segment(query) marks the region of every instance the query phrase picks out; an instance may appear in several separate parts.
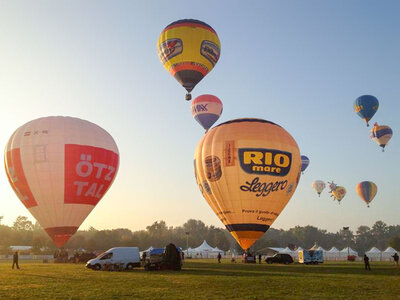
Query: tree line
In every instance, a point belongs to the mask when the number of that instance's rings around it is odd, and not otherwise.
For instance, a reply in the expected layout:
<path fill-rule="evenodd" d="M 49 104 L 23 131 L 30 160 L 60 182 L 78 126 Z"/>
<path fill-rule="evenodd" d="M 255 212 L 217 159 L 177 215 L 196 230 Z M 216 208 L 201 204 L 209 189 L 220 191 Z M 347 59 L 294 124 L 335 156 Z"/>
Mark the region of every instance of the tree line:
<path fill-rule="evenodd" d="M 79 230 L 68 242 L 64 247 L 68 249 L 85 249 L 89 251 L 100 250 L 106 250 L 112 247 L 125 246 L 136 246 L 143 250 L 151 246 L 156 247 L 163 247 L 171 242 L 185 250 L 188 246 L 193 248 L 198 246 L 205 240 L 213 247 L 217 247 L 223 250 L 234 250 L 239 253 L 243 251 L 227 230 L 213 226 L 208 226 L 200 220 L 190 219 L 181 226 L 167 226 L 166 221 L 157 221 L 142 230 L 134 231 L 124 228 L 104 230 L 98 230 L 92 227 L 87 230 Z M 340 249 L 349 246 L 358 251 L 360 255 L 374 246 L 382 250 L 390 246 L 400 251 L 400 225 L 389 226 L 381 221 L 377 221 L 372 227 L 361 226 L 354 232 L 347 228 L 343 228 L 334 233 L 312 226 L 297 226 L 287 230 L 270 228 L 266 234 L 252 246 L 251 251 L 256 251 L 265 247 L 288 247 L 293 249 L 300 246 L 306 249 L 312 247 L 315 243 L 325 249 L 329 249 L 334 246 Z M 11 252 L 10 245 L 17 245 L 32 246 L 32 254 L 53 253 L 56 249 L 52 241 L 38 223 L 33 223 L 24 216 L 18 216 L 12 226 L 0 225 L 0 254 L 7 254 Z"/>

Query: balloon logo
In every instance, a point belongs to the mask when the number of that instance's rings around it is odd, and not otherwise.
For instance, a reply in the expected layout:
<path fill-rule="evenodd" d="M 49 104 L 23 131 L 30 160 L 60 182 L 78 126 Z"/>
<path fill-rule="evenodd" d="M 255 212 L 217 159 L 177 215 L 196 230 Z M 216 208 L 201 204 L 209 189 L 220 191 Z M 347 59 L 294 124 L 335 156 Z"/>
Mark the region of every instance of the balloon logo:
<path fill-rule="evenodd" d="M 219 218 L 243 249 L 247 249 L 265 233 L 282 211 L 292 196 L 296 189 L 300 176 L 301 161 L 299 149 L 296 142 L 288 132 L 278 125 L 271 122 L 259 119 L 235 119 L 221 124 L 209 130 L 200 141 L 195 152 L 195 171 L 197 183 L 205 199 Z"/>
<path fill-rule="evenodd" d="M 211 95 L 202 95 L 195 98 L 191 105 L 192 115 L 196 120 L 204 129 L 208 130 L 219 118 L 222 113 L 223 107 L 222 103 L 218 97 Z"/>
<path fill-rule="evenodd" d="M 304 173 L 304 172 L 308 166 L 310 162 L 309 158 L 307 156 L 301 155 L 301 161 L 302 163 L 301 168 L 301 172 Z"/>
<path fill-rule="evenodd" d="M 68 117 L 46 117 L 31 121 L 17 129 L 8 141 L 5 151 L 5 168 L 10 184 L 21 201 L 52 239 L 57 247 L 62 247 L 77 230 L 87 216 L 101 199 L 112 184 L 118 169 L 119 161 L 119 154 L 117 146 L 112 138 L 105 130 L 94 124 L 84 120 Z"/>
<path fill-rule="evenodd" d="M 371 136 L 370 134 L 371 139 L 377 143 L 381 148 L 382 146 L 382 151 L 383 153 L 385 147 L 388 143 L 391 138 L 393 133 L 392 129 L 388 126 L 384 125 L 378 125 L 378 123 L 375 123 L 373 128 L 371 130 Z"/>
<path fill-rule="evenodd" d="M 202 21 L 190 19 L 183 19 L 169 24 L 161 33 L 157 43 L 158 55 L 165 68 L 187 91 L 186 100 L 191 100 L 190 93 L 197 84 L 212 70 L 219 59 L 221 46 L 218 36 L 212 27 Z"/>
<path fill-rule="evenodd" d="M 331 182 L 327 182 L 329 183 L 329 187 L 330 189 L 329 193 L 331 193 L 331 197 L 332 197 L 340 203 L 340 202 L 344 197 L 346 194 L 346 190 L 344 187 L 340 186 L 337 186 L 333 181 Z"/>
<path fill-rule="evenodd" d="M 312 182 L 312 188 L 318 193 L 319 197 L 320 195 L 325 188 L 326 187 L 325 182 L 320 180 L 317 180 Z"/>
<path fill-rule="evenodd" d="M 359 196 L 367 205 L 369 207 L 370 202 L 373 200 L 377 192 L 377 188 L 376 184 L 370 181 L 362 181 L 364 182 L 360 182 L 356 187 L 356 191 Z"/>
<path fill-rule="evenodd" d="M 369 95 L 365 95 L 358 97 L 355 101 L 353 105 L 354 109 L 358 116 L 359 116 L 366 122 L 367 126 L 369 126 L 368 122 L 374 115 L 378 109 L 379 105 L 379 102 L 377 98 L 373 96 Z"/>

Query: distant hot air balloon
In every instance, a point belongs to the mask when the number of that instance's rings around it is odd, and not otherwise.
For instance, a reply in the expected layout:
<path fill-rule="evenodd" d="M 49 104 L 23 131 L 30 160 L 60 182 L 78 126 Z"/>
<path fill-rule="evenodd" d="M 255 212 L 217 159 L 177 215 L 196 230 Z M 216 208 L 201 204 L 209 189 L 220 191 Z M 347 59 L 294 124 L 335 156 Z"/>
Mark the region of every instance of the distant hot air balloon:
<path fill-rule="evenodd" d="M 356 187 L 356 191 L 359 196 L 367 205 L 369 208 L 369 203 L 372 201 L 375 196 L 377 192 L 377 188 L 376 184 L 370 181 L 362 181 L 364 182 L 360 182 Z"/>
<path fill-rule="evenodd" d="M 369 95 L 365 95 L 358 97 L 355 101 L 353 105 L 355 112 L 366 122 L 367 126 L 369 126 L 368 121 L 373 117 L 377 110 L 379 106 L 379 102 L 377 98 L 373 96 Z"/>
<path fill-rule="evenodd" d="M 331 193 L 331 197 L 332 197 L 340 203 L 340 202 L 344 197 L 346 194 L 346 190 L 344 187 L 340 186 L 338 186 L 332 181 L 333 182 L 328 182 L 329 184 L 330 189 L 329 193 Z"/>
<path fill-rule="evenodd" d="M 195 98 L 191 105 L 192 115 L 196 120 L 204 129 L 208 130 L 219 118 L 222 112 L 223 108 L 222 102 L 216 96 L 210 95 L 202 95 Z"/>
<path fill-rule="evenodd" d="M 5 150 L 5 168 L 10 184 L 21 201 L 53 240 L 57 247 L 62 247 L 77 230 L 81 224 L 104 195 L 112 183 L 118 170 L 119 160 L 118 148 L 113 139 L 104 129 L 87 121 L 70 117 L 46 117 L 30 121 L 16 130 L 9 140 Z"/>
<path fill-rule="evenodd" d="M 321 193 L 325 188 L 326 186 L 324 181 L 318 180 L 316 180 L 312 182 L 312 188 L 318 193 L 319 197 Z"/>
<path fill-rule="evenodd" d="M 259 119 L 235 119 L 221 124 L 209 130 L 200 141 L 195 151 L 195 171 L 197 183 L 204 197 L 221 221 L 231 233 L 243 249 L 247 249 L 265 233 L 279 215 L 284 208 L 296 189 L 300 176 L 301 161 L 299 149 L 296 142 L 288 132 L 278 125 L 271 122 Z"/>
<path fill-rule="evenodd" d="M 378 125 L 378 123 L 375 123 L 373 128 L 371 130 L 371 136 L 370 134 L 371 139 L 377 143 L 381 148 L 382 146 L 382 151 L 383 153 L 385 147 L 388 143 L 391 138 L 393 133 L 392 129 L 388 126 L 384 125 Z"/>
<path fill-rule="evenodd" d="M 303 174 L 304 172 L 308 166 L 310 162 L 309 158 L 307 156 L 301 155 L 301 163 L 302 161 L 301 170 Z"/>
<path fill-rule="evenodd" d="M 190 19 L 182 19 L 174 22 L 168 25 L 162 32 L 157 42 L 158 55 L 165 68 L 187 91 L 186 100 L 191 100 L 190 93 L 197 84 L 212 70 L 219 59 L 221 46 L 218 36 L 212 27 L 202 21 Z"/>

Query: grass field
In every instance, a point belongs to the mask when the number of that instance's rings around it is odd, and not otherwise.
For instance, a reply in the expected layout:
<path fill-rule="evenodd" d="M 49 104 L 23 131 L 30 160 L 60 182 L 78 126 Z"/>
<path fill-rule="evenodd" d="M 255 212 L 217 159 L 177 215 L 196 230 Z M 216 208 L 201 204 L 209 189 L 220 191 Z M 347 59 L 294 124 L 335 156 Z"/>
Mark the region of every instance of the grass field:
<path fill-rule="evenodd" d="M 356 262 L 326 263 L 322 265 L 307 266 L 296 264 L 287 266 L 262 264 L 253 265 L 237 263 L 233 264 L 227 261 L 220 264 L 210 260 L 187 260 L 182 271 L 178 272 L 168 271 L 156 271 L 146 272 L 141 268 L 128 272 L 109 272 L 88 270 L 81 264 L 72 264 L 36 263 L 21 261 L 21 270 L 11 270 L 11 262 L 0 262 L 0 299 L 264 299 L 268 298 L 275 299 L 400 299 L 400 269 L 388 262 L 371 263 L 372 271 L 364 271 L 362 263 Z"/>

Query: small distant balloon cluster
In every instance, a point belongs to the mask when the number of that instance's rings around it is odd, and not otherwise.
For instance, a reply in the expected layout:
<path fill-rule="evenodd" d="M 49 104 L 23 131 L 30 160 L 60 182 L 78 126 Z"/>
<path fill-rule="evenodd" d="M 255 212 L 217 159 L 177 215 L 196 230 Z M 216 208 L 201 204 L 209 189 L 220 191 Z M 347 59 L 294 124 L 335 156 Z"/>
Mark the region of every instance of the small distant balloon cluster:
<path fill-rule="evenodd" d="M 374 116 L 377 111 L 379 106 L 379 102 L 377 98 L 371 95 L 362 95 L 356 99 L 353 105 L 355 111 L 366 123 L 368 127 L 370 119 Z M 375 123 L 373 129 L 372 127 L 370 135 L 371 139 L 377 143 L 381 147 L 383 153 L 385 147 L 388 143 L 392 136 L 393 132 L 389 126 L 385 125 L 378 125 L 378 123 Z"/>
<path fill-rule="evenodd" d="M 359 183 L 356 187 L 356 192 L 361 199 L 366 203 L 369 208 L 370 203 L 374 198 L 377 193 L 377 187 L 375 183 L 370 181 L 364 181 Z M 332 182 L 328 182 L 330 190 L 331 197 L 339 202 L 345 197 L 346 193 L 346 189 L 344 187 L 336 185 L 332 180 Z M 312 182 L 312 188 L 317 192 L 319 196 L 325 188 L 326 186 L 325 182 L 321 180 L 316 180 Z"/>

